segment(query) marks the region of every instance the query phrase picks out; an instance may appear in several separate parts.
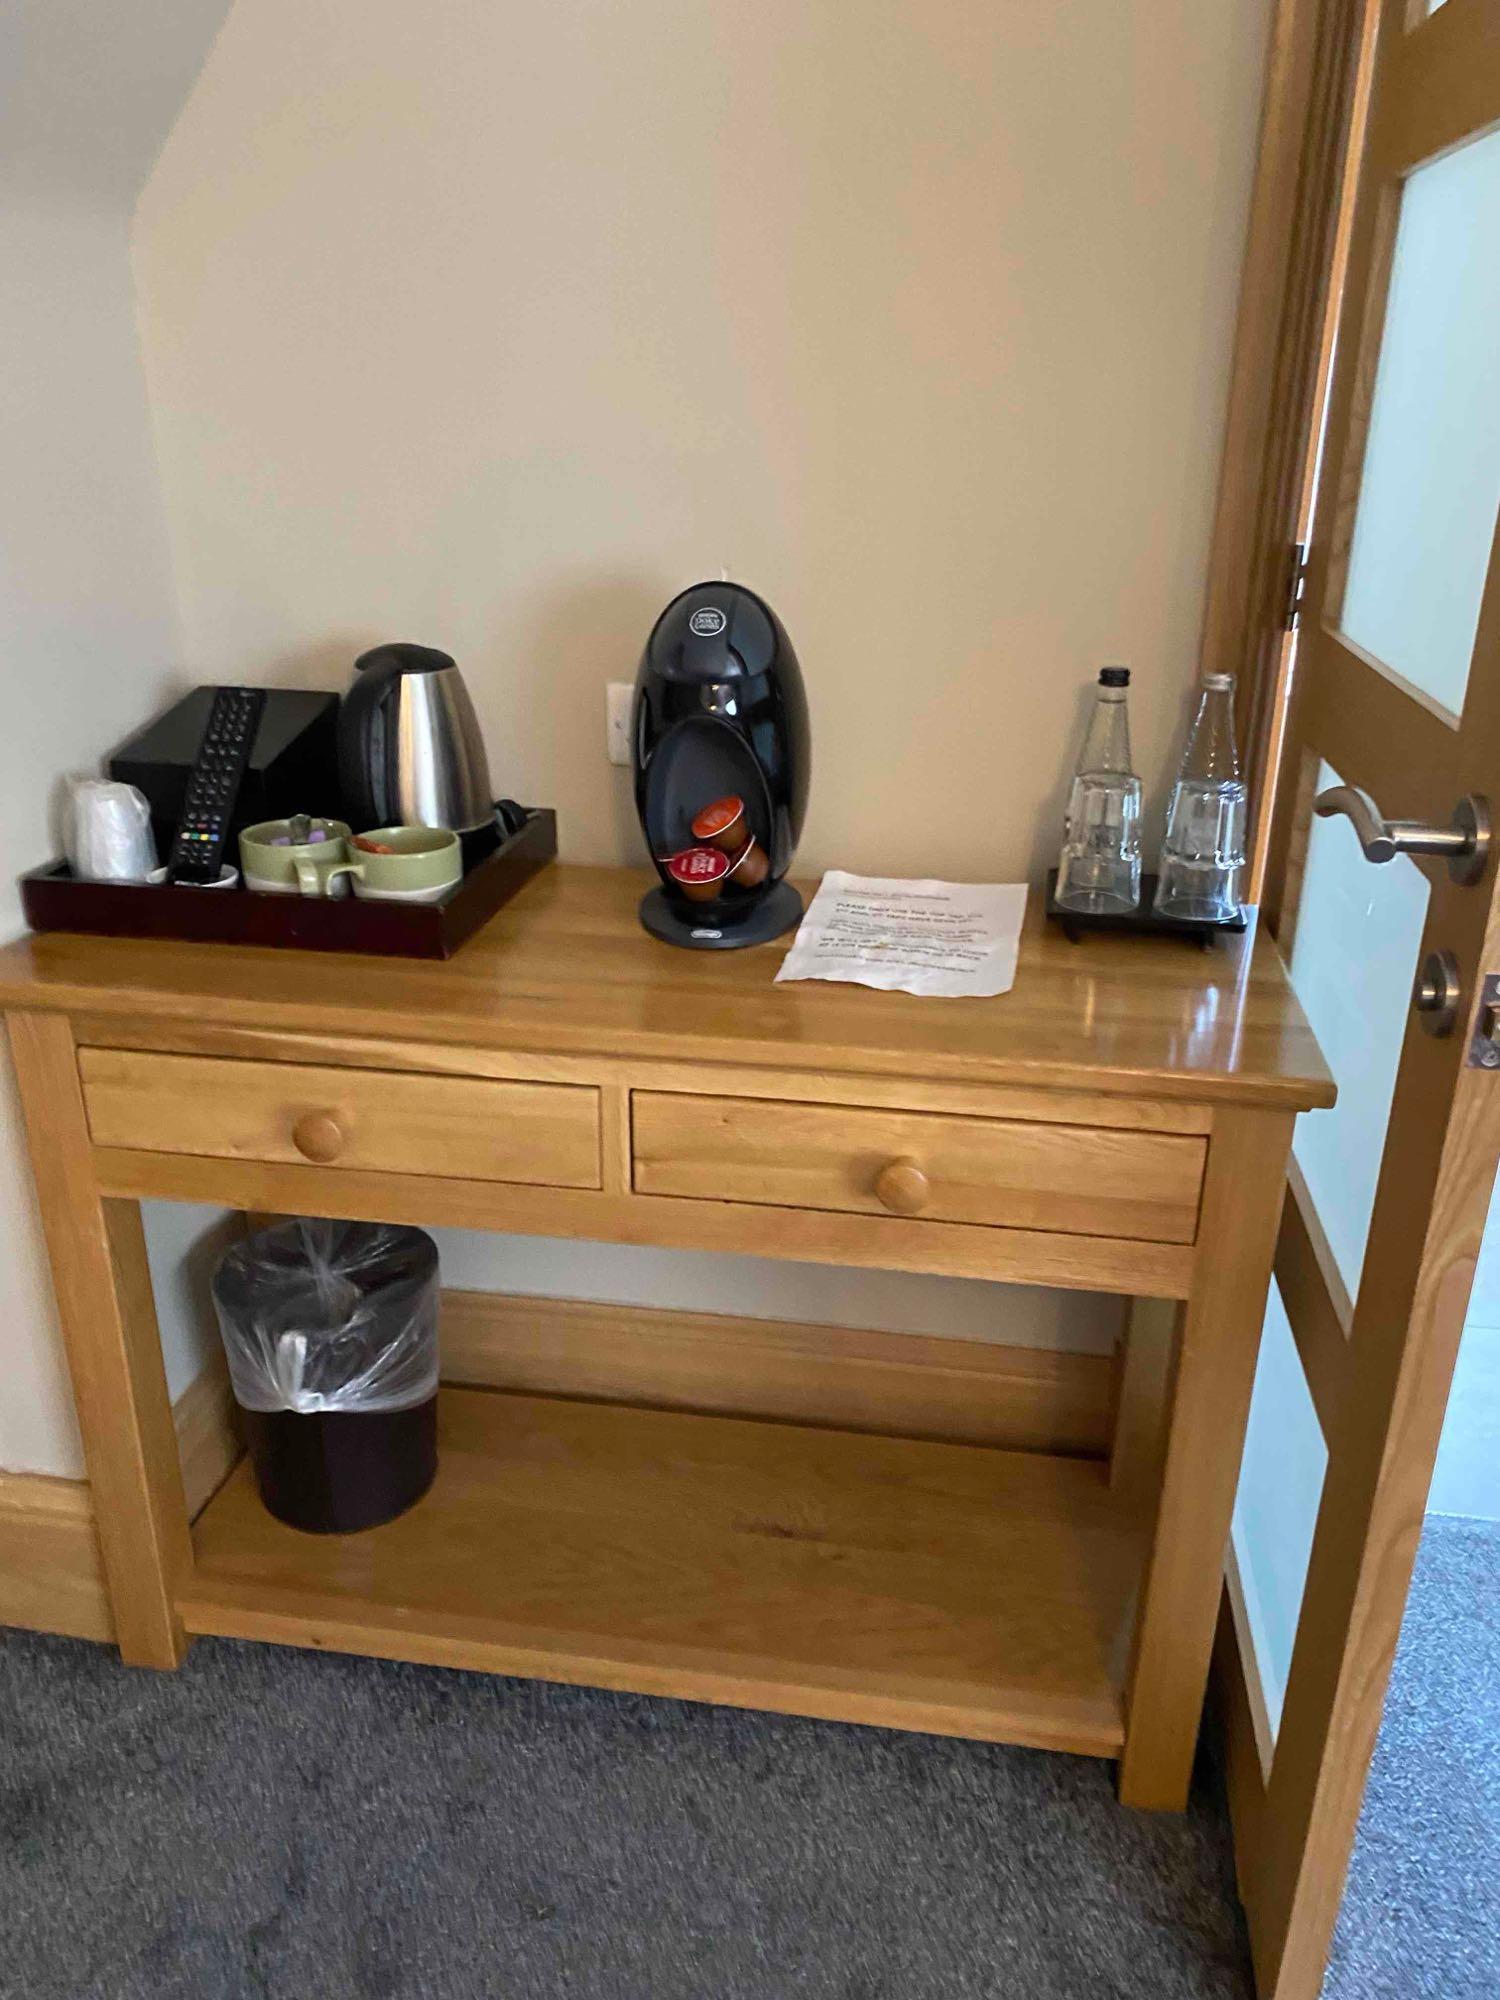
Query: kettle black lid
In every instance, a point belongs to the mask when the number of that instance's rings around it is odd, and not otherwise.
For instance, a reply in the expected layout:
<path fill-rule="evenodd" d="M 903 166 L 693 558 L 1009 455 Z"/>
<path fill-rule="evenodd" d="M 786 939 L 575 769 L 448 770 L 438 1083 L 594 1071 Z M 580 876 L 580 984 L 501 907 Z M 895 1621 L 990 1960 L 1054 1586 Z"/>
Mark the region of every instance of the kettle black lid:
<path fill-rule="evenodd" d="M 646 645 L 646 665 L 666 680 L 683 682 L 712 683 L 763 675 L 773 668 L 786 641 L 773 612 L 758 596 L 740 584 L 703 582 L 681 593 L 663 610 Z"/>
<path fill-rule="evenodd" d="M 368 650 L 356 659 L 354 666 L 356 672 L 376 665 L 392 673 L 432 673 L 455 668 L 456 662 L 451 656 L 437 649 L 410 642 L 389 642 Z"/>

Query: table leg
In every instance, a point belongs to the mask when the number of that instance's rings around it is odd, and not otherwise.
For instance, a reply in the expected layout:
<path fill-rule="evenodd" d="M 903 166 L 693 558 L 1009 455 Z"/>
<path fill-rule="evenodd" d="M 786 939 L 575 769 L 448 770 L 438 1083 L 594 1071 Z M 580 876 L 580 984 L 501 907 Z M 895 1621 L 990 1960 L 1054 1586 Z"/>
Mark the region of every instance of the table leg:
<path fill-rule="evenodd" d="M 101 1550 L 121 1655 L 131 1665 L 178 1666 L 187 1644 L 176 1608 L 176 1590 L 192 1563 L 189 1529 L 138 1202 L 103 1198 L 98 1190 L 71 1026 L 60 1014 L 12 1013 L 8 1025 L 62 1334 L 70 1368 Z"/>
<path fill-rule="evenodd" d="M 1130 1302 L 1120 1359 L 1109 1467 L 1110 1486 L 1126 1505 L 1154 1508 L 1161 1489 L 1167 1424 L 1180 1339 L 1183 1301 L 1138 1297 Z"/>
<path fill-rule="evenodd" d="M 1182 1314 L 1162 1487 L 1142 1589 L 1126 1703 L 1126 1737 L 1118 1782 L 1122 1804 L 1179 1811 L 1186 1803 L 1222 1586 L 1222 1575 L 1281 1207 L 1292 1122 L 1290 1114 L 1235 1110 L 1216 1112 L 1207 1165 L 1192 1289 Z"/>

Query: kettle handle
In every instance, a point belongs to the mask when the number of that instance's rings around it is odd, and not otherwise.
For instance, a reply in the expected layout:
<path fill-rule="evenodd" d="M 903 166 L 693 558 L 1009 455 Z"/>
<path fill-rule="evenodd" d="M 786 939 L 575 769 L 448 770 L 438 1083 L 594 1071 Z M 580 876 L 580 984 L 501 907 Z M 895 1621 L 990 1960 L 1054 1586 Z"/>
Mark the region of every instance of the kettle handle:
<path fill-rule="evenodd" d="M 356 660 L 354 676 L 341 704 L 338 727 L 339 774 L 345 815 L 357 829 L 388 824 L 385 808 L 389 794 L 388 771 L 391 709 L 403 668 L 395 647 L 378 647 Z"/>
<path fill-rule="evenodd" d="M 408 671 L 430 672 L 454 667 L 455 662 L 440 650 L 406 642 L 380 644 L 356 658 L 354 675 L 341 707 L 338 729 L 339 778 L 346 817 L 365 829 L 394 823 L 394 779 L 395 733 L 391 713 L 400 679 Z"/>

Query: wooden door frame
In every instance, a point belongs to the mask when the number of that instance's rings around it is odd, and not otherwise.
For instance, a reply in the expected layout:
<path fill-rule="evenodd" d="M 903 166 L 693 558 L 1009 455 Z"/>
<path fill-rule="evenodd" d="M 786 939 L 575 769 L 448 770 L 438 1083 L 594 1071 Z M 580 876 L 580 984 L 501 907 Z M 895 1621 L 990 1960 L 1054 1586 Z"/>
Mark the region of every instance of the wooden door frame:
<path fill-rule="evenodd" d="M 1275 1270 L 1329 1454 L 1283 1723 L 1268 1770 L 1258 1744 L 1249 1641 L 1226 1604 L 1215 1657 L 1218 1711 L 1225 1735 L 1236 1855 L 1261 1990 L 1268 2000 L 1316 2000 L 1379 1721 L 1500 1147 L 1500 1100 L 1492 1073 L 1464 1065 L 1476 995 L 1467 990 L 1459 1030 L 1448 1043 L 1407 1039 L 1402 1086 L 1393 1109 L 1366 1274 L 1378 1303 L 1352 1360 L 1353 1315 L 1295 1174 L 1284 1212 Z M 1382 95 L 1370 134 L 1372 173 L 1379 183 L 1467 138 L 1494 104 L 1500 39 L 1490 0 L 1453 0 L 1431 17 L 1411 0 L 1368 0 L 1353 33 L 1343 131 L 1361 135 L 1377 26 L 1407 88 L 1394 113 Z M 1351 177 L 1340 170 L 1328 192 L 1322 374 L 1326 376 L 1345 277 L 1361 350 L 1340 355 L 1329 433 L 1344 442 L 1321 500 L 1311 599 L 1334 604 L 1363 450 L 1359 411 L 1370 395 L 1378 338 L 1371 337 L 1395 223 L 1394 203 L 1363 207 L 1350 245 Z M 1390 679 L 1355 685 L 1357 663 L 1330 664 L 1322 626 L 1311 627 L 1309 682 L 1292 697 L 1316 737 L 1335 715 L 1345 718 L 1346 777 L 1399 800 L 1401 812 L 1443 821 L 1456 788 L 1448 729 Z M 1291 944 L 1316 758 L 1287 771 L 1273 815 L 1266 807 L 1277 777 L 1274 757 L 1262 769 L 1259 862 L 1276 886 L 1263 911 L 1285 953 Z M 1423 947 L 1451 944 L 1465 965 L 1500 965 L 1500 903 L 1492 887 L 1455 891 L 1438 865 L 1427 863 L 1430 898 Z M 1497 534 L 1474 653 L 1492 672 L 1471 686 L 1463 715 L 1494 742 L 1500 701 L 1500 530 Z M 1241 532 L 1215 544 L 1216 566 L 1263 562 L 1269 540 L 1256 541 L 1252 509 L 1240 507 Z M 1243 320 L 1254 311 L 1284 330 L 1296 319 L 1291 293 L 1253 297 L 1247 281 L 1240 349 L 1255 354 Z M 1413 1288 L 1399 1250 L 1402 1219 L 1400 1195 L 1421 1238 Z M 1276 451 L 1268 441 L 1258 518 L 1275 521 Z M 1315 373 L 1305 417 L 1309 466 L 1324 402 Z M 1240 637 L 1255 660 L 1256 612 L 1249 598 Z M 1422 1099 L 1450 1106 L 1441 1130 L 1429 1127 Z M 1263 604 L 1260 645 L 1273 650 Z M 1317 92 L 1308 85 L 1308 117 L 1317 118 Z M 1284 665 L 1275 704 L 1287 701 Z M 1224 477 L 1250 477 L 1240 461 Z M 1309 131 L 1303 158 L 1318 151 Z"/>
<path fill-rule="evenodd" d="M 1244 751 L 1253 818 L 1249 901 L 1258 901 L 1265 872 L 1289 665 L 1287 613 L 1294 587 L 1292 553 L 1306 521 L 1315 453 L 1314 436 L 1326 382 L 1337 300 L 1335 287 L 1348 135 L 1356 125 L 1366 0 L 1277 0 L 1271 29 L 1257 166 L 1249 216 L 1200 646 L 1202 669 L 1236 675 L 1238 733 Z"/>
<path fill-rule="evenodd" d="M 1248 224 L 1201 639 L 1202 670 L 1235 673 L 1237 723 L 1251 796 L 1252 838 L 1247 900 L 1260 902 L 1268 868 L 1293 659 L 1294 552 L 1307 537 L 1347 243 L 1351 143 L 1363 123 L 1376 5 L 1370 0 L 1276 0 L 1269 45 L 1258 157 Z M 1269 1995 L 1279 1972 L 1279 1947 L 1269 1944 L 1246 1861 L 1259 1849 L 1273 1741 L 1248 1630 L 1242 1631 L 1231 1550 L 1213 1658 L 1211 1714 L 1221 1734 L 1239 1883 L 1247 1908 L 1258 1986 Z M 1327 1357 L 1301 1357 L 1314 1393 L 1343 1346 L 1343 1328 Z M 1286 1202 L 1281 1237 L 1296 1229 L 1301 1207 Z"/>

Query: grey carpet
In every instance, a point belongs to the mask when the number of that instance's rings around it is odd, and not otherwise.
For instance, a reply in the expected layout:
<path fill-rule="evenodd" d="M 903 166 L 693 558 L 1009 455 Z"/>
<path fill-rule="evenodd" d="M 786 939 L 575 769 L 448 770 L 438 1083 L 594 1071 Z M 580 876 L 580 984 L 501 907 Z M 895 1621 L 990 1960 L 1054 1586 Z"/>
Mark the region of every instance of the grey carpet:
<path fill-rule="evenodd" d="M 1324 2000 L 1494 2000 L 1500 1993 L 1500 1525 L 1434 1516 L 1426 1521 L 1324 1992 Z"/>
<path fill-rule="evenodd" d="M 1117 1807 L 1104 1763 L 701 1706 L 201 1640 L 178 1676 L 124 1670 L 104 1648 L 16 1633 L 0 1636 L 0 1988 L 9 2000 L 552 2000 L 1205 2000 L 1251 2000 L 1222 1797 L 1203 1774 L 1186 1817 L 1136 1815 Z"/>

